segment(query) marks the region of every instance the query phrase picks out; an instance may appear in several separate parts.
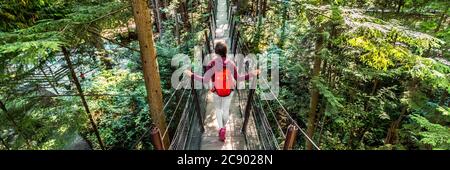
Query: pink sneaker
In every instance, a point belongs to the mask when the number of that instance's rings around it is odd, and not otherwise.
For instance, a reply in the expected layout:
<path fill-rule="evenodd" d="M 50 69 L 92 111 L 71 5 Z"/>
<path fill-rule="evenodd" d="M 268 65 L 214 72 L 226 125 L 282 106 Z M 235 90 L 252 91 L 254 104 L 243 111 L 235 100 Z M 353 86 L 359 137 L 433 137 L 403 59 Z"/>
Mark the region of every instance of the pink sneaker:
<path fill-rule="evenodd" d="M 219 131 L 219 138 L 221 141 L 225 141 L 226 137 L 226 129 L 225 128 L 221 128 Z"/>

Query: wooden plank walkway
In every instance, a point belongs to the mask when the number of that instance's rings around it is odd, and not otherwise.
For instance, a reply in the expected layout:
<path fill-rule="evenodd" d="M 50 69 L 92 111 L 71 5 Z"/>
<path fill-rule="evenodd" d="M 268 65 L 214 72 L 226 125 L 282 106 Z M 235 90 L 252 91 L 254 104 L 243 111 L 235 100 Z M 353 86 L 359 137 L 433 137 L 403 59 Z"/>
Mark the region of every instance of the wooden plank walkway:
<path fill-rule="evenodd" d="M 218 135 L 218 130 L 219 130 L 216 118 L 216 113 L 214 112 L 213 99 L 213 93 L 209 92 L 205 93 L 206 101 L 206 110 L 205 127 L 205 131 L 202 136 L 200 150 L 246 150 L 246 142 L 244 136 L 241 131 L 243 122 L 242 114 L 240 109 L 239 96 L 235 90 L 233 97 L 232 102 L 230 106 L 230 115 L 228 123 L 226 126 L 227 131 L 226 136 L 225 142 L 220 141 Z M 230 43 L 228 38 L 229 36 L 227 13 L 226 0 L 218 0 L 217 9 L 217 27 L 215 31 L 215 36 L 214 43 L 218 41 L 225 41 L 229 47 Z"/>
<path fill-rule="evenodd" d="M 220 141 L 218 135 L 218 130 L 219 130 L 216 118 L 216 113 L 214 112 L 213 99 L 214 93 L 208 92 L 206 97 L 207 97 L 205 125 L 205 131 L 202 136 L 201 145 L 200 150 L 243 150 L 247 149 L 244 136 L 241 132 L 243 121 L 239 107 L 239 97 L 236 92 L 233 96 L 232 102 L 230 108 L 230 115 L 228 123 L 226 126 L 227 131 L 226 138 L 225 142 Z"/>

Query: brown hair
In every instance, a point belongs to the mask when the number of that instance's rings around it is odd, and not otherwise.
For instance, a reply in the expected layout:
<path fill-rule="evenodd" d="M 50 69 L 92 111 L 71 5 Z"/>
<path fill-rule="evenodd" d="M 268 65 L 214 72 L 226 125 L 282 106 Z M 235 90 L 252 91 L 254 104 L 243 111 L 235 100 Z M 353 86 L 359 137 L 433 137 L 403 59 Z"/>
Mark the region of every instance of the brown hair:
<path fill-rule="evenodd" d="M 227 51 L 227 45 L 223 42 L 219 41 L 221 42 L 217 42 L 215 46 L 215 53 L 221 56 L 222 57 L 226 57 Z"/>

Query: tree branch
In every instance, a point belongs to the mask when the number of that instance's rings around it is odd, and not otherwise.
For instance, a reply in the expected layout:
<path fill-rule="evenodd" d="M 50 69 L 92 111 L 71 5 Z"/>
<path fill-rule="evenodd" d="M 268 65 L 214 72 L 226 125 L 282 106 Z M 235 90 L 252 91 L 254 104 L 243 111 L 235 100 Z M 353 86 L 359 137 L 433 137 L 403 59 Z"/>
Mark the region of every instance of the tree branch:
<path fill-rule="evenodd" d="M 101 35 L 101 34 L 91 30 L 88 30 L 88 32 L 100 37 L 107 40 L 112 43 L 115 44 L 119 45 L 120 46 L 136 52 L 140 52 L 139 50 L 129 47 L 126 45 L 122 43 L 116 41 L 116 40 L 105 37 Z"/>

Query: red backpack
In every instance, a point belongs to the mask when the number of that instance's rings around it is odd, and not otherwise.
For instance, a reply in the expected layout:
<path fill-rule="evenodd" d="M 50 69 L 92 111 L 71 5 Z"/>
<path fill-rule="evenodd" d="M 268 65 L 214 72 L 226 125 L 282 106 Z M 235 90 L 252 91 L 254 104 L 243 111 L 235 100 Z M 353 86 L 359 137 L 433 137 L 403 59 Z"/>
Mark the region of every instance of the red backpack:
<path fill-rule="evenodd" d="M 216 71 L 215 74 L 214 87 L 216 92 L 218 96 L 225 97 L 230 95 L 233 88 L 233 77 L 228 69 L 224 67 L 221 71 Z"/>

